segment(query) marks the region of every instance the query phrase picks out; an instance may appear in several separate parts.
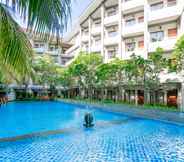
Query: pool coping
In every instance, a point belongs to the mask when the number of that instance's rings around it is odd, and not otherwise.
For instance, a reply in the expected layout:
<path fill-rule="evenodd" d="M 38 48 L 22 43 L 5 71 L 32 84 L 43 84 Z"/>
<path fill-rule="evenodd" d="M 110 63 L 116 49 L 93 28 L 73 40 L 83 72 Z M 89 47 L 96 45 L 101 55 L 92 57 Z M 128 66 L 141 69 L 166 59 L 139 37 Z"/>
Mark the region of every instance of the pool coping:
<path fill-rule="evenodd" d="M 94 127 L 85 128 L 87 127 L 79 127 L 81 128 L 75 127 L 65 128 L 53 130 L 41 131 L 31 133 L 20 135 L 9 137 L 1 137 L 0 139 L 0 143 L 5 142 L 16 142 L 22 140 L 24 140 L 32 138 L 47 137 L 53 135 L 63 135 L 75 133 L 80 133 L 82 129 L 88 130 L 92 130 L 98 128 L 98 129 L 107 128 L 110 126 L 118 125 L 124 123 L 128 122 L 129 121 L 133 119 L 123 119 L 119 120 L 115 120 L 104 122 L 96 122 Z"/>
<path fill-rule="evenodd" d="M 95 108 L 106 111 L 112 112 L 119 113 L 130 116 L 134 117 L 143 118 L 149 119 L 156 120 L 173 124 L 175 124 L 179 125 L 184 126 L 184 112 L 168 112 L 161 110 L 153 109 L 149 109 L 137 108 L 133 106 L 125 105 L 114 105 L 108 106 L 110 105 L 105 105 L 89 103 L 82 103 L 79 101 L 70 101 L 59 99 L 58 101 L 66 103 L 75 104 L 85 106 L 86 104 Z"/>

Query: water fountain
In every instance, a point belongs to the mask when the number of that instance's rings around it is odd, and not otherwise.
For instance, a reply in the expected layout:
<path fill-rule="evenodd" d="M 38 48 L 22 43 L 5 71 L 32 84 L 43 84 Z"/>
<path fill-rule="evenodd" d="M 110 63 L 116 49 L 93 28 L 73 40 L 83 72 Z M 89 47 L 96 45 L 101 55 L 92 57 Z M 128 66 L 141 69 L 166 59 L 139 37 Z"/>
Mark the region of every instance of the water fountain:
<path fill-rule="evenodd" d="M 84 117 L 84 124 L 83 125 L 87 128 L 93 127 L 94 126 L 93 119 L 93 115 L 90 113 L 86 113 Z"/>

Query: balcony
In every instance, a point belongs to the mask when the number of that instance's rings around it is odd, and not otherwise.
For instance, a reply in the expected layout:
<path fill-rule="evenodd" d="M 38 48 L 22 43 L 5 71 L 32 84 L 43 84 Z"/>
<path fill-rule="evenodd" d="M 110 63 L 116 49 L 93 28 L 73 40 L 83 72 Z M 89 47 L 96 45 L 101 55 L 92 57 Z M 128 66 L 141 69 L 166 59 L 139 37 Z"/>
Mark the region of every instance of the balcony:
<path fill-rule="evenodd" d="M 101 50 L 101 45 L 94 45 L 91 47 L 91 51 L 94 52 L 100 52 Z"/>
<path fill-rule="evenodd" d="M 129 1 L 122 3 L 122 9 L 124 14 L 126 14 L 139 11 L 144 9 L 144 0 L 132 0 L 130 1 Z"/>
<path fill-rule="evenodd" d="M 115 25 L 118 24 L 119 19 L 119 15 L 117 13 L 116 15 L 105 17 L 104 22 L 105 26 Z"/>
<path fill-rule="evenodd" d="M 46 50 L 45 47 L 39 47 L 37 48 L 33 47 L 33 50 L 37 53 L 45 53 Z"/>
<path fill-rule="evenodd" d="M 54 55 L 59 55 L 60 54 L 60 50 L 59 49 L 55 49 L 51 50 L 48 49 L 46 52 L 47 54 Z"/>
<path fill-rule="evenodd" d="M 65 54 L 66 55 L 75 56 L 73 54 L 78 48 L 79 50 L 79 46 L 78 45 L 74 45 L 66 51 Z"/>
<path fill-rule="evenodd" d="M 137 56 L 142 56 L 140 57 L 146 58 L 146 51 L 143 49 L 134 49 L 136 50 L 132 51 L 125 52 L 125 56 L 126 58 L 124 59 L 130 59 L 131 55 L 134 54 Z"/>
<path fill-rule="evenodd" d="M 182 5 L 179 6 L 179 3 L 178 5 L 170 7 L 166 7 L 158 10 L 152 11 L 150 10 L 148 14 L 148 18 L 149 24 L 153 25 L 152 24 L 162 23 L 170 21 L 173 21 L 178 19 L 182 12 Z"/>
<path fill-rule="evenodd" d="M 176 38 L 172 38 L 168 39 L 170 38 L 166 38 L 162 41 L 156 42 L 151 42 L 149 43 L 149 47 L 148 52 L 152 52 L 157 51 L 155 50 L 159 47 L 162 48 L 166 51 L 170 51 L 173 50 L 174 47 L 177 40 Z"/>
<path fill-rule="evenodd" d="M 82 38 L 82 42 L 87 42 L 89 39 L 89 35 L 87 34 L 83 34 L 81 40 Z"/>
<path fill-rule="evenodd" d="M 129 26 L 123 25 L 122 33 L 123 37 L 137 36 L 140 35 L 144 34 L 144 23 L 139 23 Z"/>
<path fill-rule="evenodd" d="M 101 26 L 93 26 L 91 32 L 92 35 L 97 35 L 101 33 Z"/>
<path fill-rule="evenodd" d="M 119 39 L 118 34 L 118 32 L 114 32 L 106 34 L 104 42 L 104 45 L 113 45 L 118 44 Z"/>

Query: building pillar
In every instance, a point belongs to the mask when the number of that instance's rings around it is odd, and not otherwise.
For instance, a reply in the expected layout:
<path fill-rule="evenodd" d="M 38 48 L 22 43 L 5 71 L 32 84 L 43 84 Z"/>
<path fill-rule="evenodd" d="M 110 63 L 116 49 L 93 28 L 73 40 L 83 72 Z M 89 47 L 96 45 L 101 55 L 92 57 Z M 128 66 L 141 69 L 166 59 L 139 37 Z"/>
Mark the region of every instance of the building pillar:
<path fill-rule="evenodd" d="M 106 100 L 107 98 L 107 89 L 105 88 L 103 92 L 104 94 L 103 95 L 103 99 Z"/>
<path fill-rule="evenodd" d="M 121 59 L 122 59 L 122 0 L 119 0 L 119 8 L 118 6 L 119 14 L 119 25 L 118 26 L 119 30 L 118 28 L 119 36 L 119 41 L 118 50 L 119 48 L 118 53 L 118 58 Z"/>
<path fill-rule="evenodd" d="M 179 36 L 182 36 L 184 33 L 184 10 L 182 10 L 182 12 L 180 20 L 180 29 Z"/>
<path fill-rule="evenodd" d="M 167 91 L 168 90 L 164 91 L 164 105 L 167 105 Z"/>
<path fill-rule="evenodd" d="M 122 35 L 121 39 L 122 45 L 121 43 L 122 47 L 122 58 L 123 60 L 127 59 L 125 46 L 125 42 L 123 36 L 123 32 L 125 25 L 125 20 L 123 15 L 121 18 L 122 25 L 121 29 Z M 124 4 L 124 1 L 123 2 Z M 122 6 L 122 5 L 121 4 L 121 6 Z M 122 10 L 122 7 L 121 8 Z"/>
<path fill-rule="evenodd" d="M 181 83 L 181 87 L 178 92 L 178 102 L 179 108 L 181 112 L 184 112 L 184 83 Z"/>
<path fill-rule="evenodd" d="M 62 52 L 62 50 L 60 49 L 58 49 L 58 63 L 61 64 L 62 62 L 61 56 Z"/>
<path fill-rule="evenodd" d="M 89 39 L 88 37 L 89 44 L 87 45 L 89 45 L 88 49 L 88 53 L 91 53 L 91 48 L 92 44 L 91 35 L 92 23 L 92 19 L 90 15 L 89 17 L 88 22 L 88 26 L 89 30 L 88 28 L 89 35 Z"/>
<path fill-rule="evenodd" d="M 143 0 L 145 1 L 144 4 L 144 58 L 147 59 L 148 57 L 148 50 L 149 38 L 148 23 L 148 18 L 149 14 L 148 16 L 149 11 L 149 7 L 148 0 Z"/>
<path fill-rule="evenodd" d="M 150 91 L 148 90 L 144 90 L 144 104 L 150 104 Z"/>
<path fill-rule="evenodd" d="M 125 101 L 125 89 L 122 89 L 122 90 L 121 94 L 122 92 L 121 96 L 122 96 L 121 100 L 124 101 Z"/>
<path fill-rule="evenodd" d="M 101 54 L 103 58 L 104 60 L 105 58 L 104 44 L 104 24 L 105 10 L 104 3 L 102 3 L 101 6 Z"/>
<path fill-rule="evenodd" d="M 137 107 L 138 103 L 138 90 L 136 88 L 135 93 L 135 104 Z"/>
<path fill-rule="evenodd" d="M 80 24 L 79 35 L 79 42 L 80 40 L 79 45 L 80 51 L 82 51 L 82 28 Z"/>

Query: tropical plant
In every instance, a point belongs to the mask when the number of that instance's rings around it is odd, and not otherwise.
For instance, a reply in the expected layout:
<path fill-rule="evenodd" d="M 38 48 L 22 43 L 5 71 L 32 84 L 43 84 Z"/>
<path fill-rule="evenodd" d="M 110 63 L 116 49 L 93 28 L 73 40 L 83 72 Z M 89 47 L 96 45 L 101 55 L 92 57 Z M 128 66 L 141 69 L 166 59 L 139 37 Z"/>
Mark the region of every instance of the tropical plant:
<path fill-rule="evenodd" d="M 151 54 L 149 60 L 150 58 L 151 64 L 151 74 L 149 76 L 149 81 L 153 84 L 151 85 L 155 85 L 155 87 L 159 85 L 160 83 L 160 75 L 161 71 L 162 71 L 167 68 L 167 59 L 163 57 L 164 51 L 162 48 L 157 48 L 155 52 Z"/>
<path fill-rule="evenodd" d="M 79 88 L 83 89 L 83 91 L 86 87 L 90 92 L 89 95 L 93 94 L 92 93 L 92 90 L 95 85 L 96 81 L 96 70 L 99 65 L 102 64 L 102 56 L 100 54 L 96 53 L 84 53 L 82 52 L 70 66 L 69 68 L 69 72 L 77 79 Z"/>
<path fill-rule="evenodd" d="M 35 72 L 34 81 L 35 84 L 45 85 L 49 86 L 55 84 L 57 84 L 58 76 L 59 75 L 57 69 L 59 68 L 58 65 L 54 63 L 54 61 L 52 57 L 48 55 L 43 55 L 45 56 L 37 56 L 34 61 L 33 64 L 33 68 Z"/>
<path fill-rule="evenodd" d="M 18 19 L 23 20 L 28 32 L 32 34 L 36 34 L 43 38 L 48 39 L 52 35 L 58 35 L 58 39 L 62 33 L 64 28 L 67 24 L 67 21 L 70 14 L 70 8 L 71 0 L 14 0 L 10 1 L 8 0 L 4 1 L 0 1 L 0 68 L 3 75 L 8 73 L 9 76 L 14 78 L 17 80 L 21 80 L 23 76 L 32 74 L 30 69 L 33 53 L 30 43 L 24 31 L 21 27 L 16 20 Z"/>
<path fill-rule="evenodd" d="M 121 60 L 117 59 L 114 60 L 109 63 L 107 63 L 101 64 L 101 65 L 97 67 L 96 76 L 97 76 L 97 80 L 98 84 L 104 87 L 113 86 L 121 84 L 122 79 L 123 80 L 122 76 L 123 77 L 122 71 L 124 67 L 124 64 L 125 62 Z"/>
<path fill-rule="evenodd" d="M 58 68 L 56 69 L 58 74 L 57 80 L 57 84 L 61 86 L 65 89 L 71 88 L 75 86 L 77 86 L 76 81 L 74 77 L 70 72 L 68 68 Z"/>
<path fill-rule="evenodd" d="M 170 64 L 170 69 L 173 71 L 180 71 L 184 70 L 184 35 L 180 37 L 175 45 L 174 51 L 172 55 L 172 58 Z"/>

